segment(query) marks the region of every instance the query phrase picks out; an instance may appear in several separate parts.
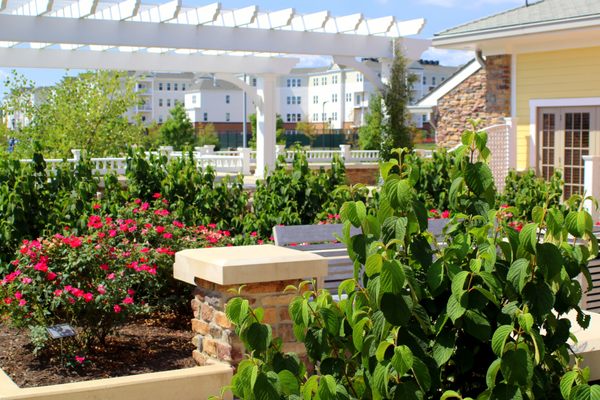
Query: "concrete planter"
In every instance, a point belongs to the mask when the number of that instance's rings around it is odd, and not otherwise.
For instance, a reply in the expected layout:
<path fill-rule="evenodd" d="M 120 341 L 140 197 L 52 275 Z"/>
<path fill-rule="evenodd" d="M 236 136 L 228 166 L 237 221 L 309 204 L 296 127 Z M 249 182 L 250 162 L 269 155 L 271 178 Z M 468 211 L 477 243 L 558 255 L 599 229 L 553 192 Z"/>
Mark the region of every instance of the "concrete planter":
<path fill-rule="evenodd" d="M 0 400 L 20 400 L 24 399 L 41 400 L 90 400 L 94 399 L 113 400 L 125 399 L 130 400 L 168 400 L 175 399 L 180 400 L 205 399 L 213 395 L 219 395 L 222 387 L 230 384 L 232 375 L 232 369 L 228 364 L 218 363 L 207 366 L 113 378 L 31 388 L 19 388 L 0 368 Z"/>

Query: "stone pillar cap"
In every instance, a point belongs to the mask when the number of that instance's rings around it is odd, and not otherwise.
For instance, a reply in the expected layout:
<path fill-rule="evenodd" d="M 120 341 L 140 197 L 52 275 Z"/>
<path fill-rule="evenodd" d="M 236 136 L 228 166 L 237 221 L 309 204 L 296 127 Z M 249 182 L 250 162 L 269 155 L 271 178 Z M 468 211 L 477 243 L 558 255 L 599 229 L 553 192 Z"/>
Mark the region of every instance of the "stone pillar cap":
<path fill-rule="evenodd" d="M 221 285 L 231 285 L 323 277 L 327 275 L 328 260 L 314 253 L 272 245 L 255 245 L 249 246 L 222 247 L 184 250 L 176 253 L 173 274 L 176 279 L 195 285 L 195 277 Z"/>

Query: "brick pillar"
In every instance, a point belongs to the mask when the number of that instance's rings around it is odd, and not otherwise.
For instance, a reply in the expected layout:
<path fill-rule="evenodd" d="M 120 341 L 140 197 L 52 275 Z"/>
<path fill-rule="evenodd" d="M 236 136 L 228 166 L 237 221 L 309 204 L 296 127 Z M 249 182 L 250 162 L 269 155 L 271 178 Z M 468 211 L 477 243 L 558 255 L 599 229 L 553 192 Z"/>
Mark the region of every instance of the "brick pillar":
<path fill-rule="evenodd" d="M 193 341 L 197 348 L 193 353 L 193 357 L 200 366 L 215 360 L 229 362 L 236 366 L 243 358 L 244 347 L 241 341 L 235 334 L 235 328 L 227 318 L 225 312 L 225 307 L 228 300 L 238 296 L 230 290 L 236 290 L 240 285 L 220 285 L 197 278 L 197 286 L 191 303 L 194 317 L 191 321 L 193 331 L 195 335 Z M 297 343 L 293 334 L 293 325 L 288 312 L 288 306 L 296 294 L 291 292 L 283 293 L 284 289 L 289 285 L 298 285 L 301 280 L 281 281 L 249 284 L 242 289 L 241 297 L 248 299 L 250 304 L 254 308 L 260 307 L 264 309 L 264 316 L 263 323 L 271 324 L 273 331 L 273 337 L 280 337 L 283 342 L 283 351 L 304 352 L 304 348 L 301 343 Z"/>
<path fill-rule="evenodd" d="M 293 325 L 288 312 L 288 306 L 297 293 L 291 292 L 283 293 L 286 287 L 290 285 L 296 286 L 308 277 L 318 279 L 327 275 L 327 260 L 312 253 L 270 245 L 182 250 L 176 254 L 173 273 L 176 279 L 195 285 L 194 296 L 191 302 L 194 318 L 190 321 L 195 335 L 193 341 L 197 347 L 192 356 L 199 365 L 209 364 L 215 361 L 224 361 L 236 365 L 242 360 L 245 348 L 235 333 L 235 328 L 227 318 L 225 312 L 227 303 L 231 298 L 239 296 L 248 299 L 251 307 L 256 308 L 261 307 L 264 311 L 263 323 L 271 325 L 273 337 L 279 337 L 283 343 L 283 351 L 296 353 L 302 356 L 305 350 L 302 343 L 297 343 L 293 334 Z M 238 288 L 244 285 L 240 295 L 237 294 Z"/>

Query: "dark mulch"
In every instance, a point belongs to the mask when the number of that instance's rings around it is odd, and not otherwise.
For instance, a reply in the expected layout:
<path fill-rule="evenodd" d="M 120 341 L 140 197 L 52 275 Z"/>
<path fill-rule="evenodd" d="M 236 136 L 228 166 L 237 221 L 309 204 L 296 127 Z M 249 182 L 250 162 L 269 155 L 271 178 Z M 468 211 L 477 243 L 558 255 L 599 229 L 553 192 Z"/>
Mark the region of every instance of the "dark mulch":
<path fill-rule="evenodd" d="M 47 359 L 34 357 L 27 331 L 21 331 L 11 328 L 0 322 L 0 366 L 19 387 L 32 387 L 65 383 L 178 369 L 196 366 L 191 355 L 194 347 L 191 343 L 192 335 L 190 328 L 177 322 L 172 316 L 161 316 L 137 321 L 118 328 L 117 335 L 109 337 L 105 346 L 95 348 L 87 357 L 84 367 L 75 369 L 63 366 L 58 362 Z"/>

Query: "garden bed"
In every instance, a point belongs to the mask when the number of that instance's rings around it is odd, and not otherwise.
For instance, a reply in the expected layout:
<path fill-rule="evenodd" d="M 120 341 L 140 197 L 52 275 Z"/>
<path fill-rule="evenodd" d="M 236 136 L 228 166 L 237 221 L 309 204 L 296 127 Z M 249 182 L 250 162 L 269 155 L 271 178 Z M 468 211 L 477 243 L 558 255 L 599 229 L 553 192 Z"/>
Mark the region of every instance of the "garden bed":
<path fill-rule="evenodd" d="M 191 342 L 191 329 L 184 324 L 179 323 L 172 317 L 161 316 L 137 321 L 124 325 L 117 330 L 117 334 L 108 338 L 105 346 L 94 348 L 81 366 L 76 369 L 62 366 L 58 363 L 52 363 L 47 359 L 33 357 L 31 344 L 27 332 L 11 328 L 4 324 L 0 325 L 0 367 L 20 387 L 32 387 L 84 381 L 121 376 L 134 375 L 162 371 L 181 369 L 196 366 L 190 354 L 194 348 Z"/>

